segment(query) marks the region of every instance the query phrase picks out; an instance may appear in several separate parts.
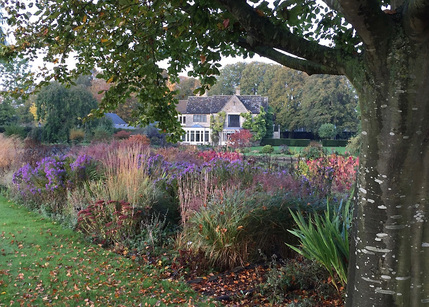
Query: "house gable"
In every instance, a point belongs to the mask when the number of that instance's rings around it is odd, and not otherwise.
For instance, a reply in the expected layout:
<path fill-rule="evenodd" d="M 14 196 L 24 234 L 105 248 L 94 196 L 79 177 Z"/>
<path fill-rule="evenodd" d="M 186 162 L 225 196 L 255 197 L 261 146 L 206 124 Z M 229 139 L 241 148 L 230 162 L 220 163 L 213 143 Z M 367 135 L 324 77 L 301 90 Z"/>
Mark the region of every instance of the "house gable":
<path fill-rule="evenodd" d="M 253 95 L 217 95 L 215 96 L 190 96 L 187 101 L 185 100 L 179 101 L 177 107 L 177 111 L 182 114 L 215 114 L 221 111 L 226 111 L 226 108 L 233 107 L 235 101 L 237 106 L 241 104 L 245 108 L 239 112 L 247 112 L 249 111 L 253 114 L 259 114 L 261 106 L 267 109 L 268 105 L 268 97 L 257 96 Z"/>
<path fill-rule="evenodd" d="M 225 104 L 221 111 L 223 111 L 227 114 L 237 114 L 244 113 L 249 111 L 246 107 L 240 100 L 237 96 L 233 95 Z"/>

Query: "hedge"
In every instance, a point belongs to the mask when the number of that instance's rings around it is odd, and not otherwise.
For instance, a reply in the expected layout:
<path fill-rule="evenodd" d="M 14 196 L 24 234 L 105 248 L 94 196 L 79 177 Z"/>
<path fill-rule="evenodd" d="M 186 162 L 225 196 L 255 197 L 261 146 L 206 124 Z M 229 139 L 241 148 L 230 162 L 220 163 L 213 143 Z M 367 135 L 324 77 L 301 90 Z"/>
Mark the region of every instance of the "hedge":
<path fill-rule="evenodd" d="M 278 146 L 285 145 L 295 147 L 307 147 L 310 143 L 310 139 L 262 139 L 260 145 L 263 146 L 267 145 Z M 322 143 L 323 147 L 344 147 L 348 144 L 348 140 L 322 140 Z"/>
<path fill-rule="evenodd" d="M 348 140 L 322 140 L 322 143 L 323 147 L 344 147 L 348 144 Z"/>
<path fill-rule="evenodd" d="M 295 147 L 307 147 L 310 143 L 310 139 L 262 139 L 260 145 L 263 146 L 267 145 L 278 146 L 285 145 Z"/>

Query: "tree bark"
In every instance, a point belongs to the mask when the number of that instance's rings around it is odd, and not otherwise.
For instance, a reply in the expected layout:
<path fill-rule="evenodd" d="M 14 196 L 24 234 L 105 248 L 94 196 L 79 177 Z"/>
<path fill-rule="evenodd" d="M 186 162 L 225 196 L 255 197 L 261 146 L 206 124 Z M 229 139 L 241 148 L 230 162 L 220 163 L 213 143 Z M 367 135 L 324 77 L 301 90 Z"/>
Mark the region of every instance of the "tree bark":
<path fill-rule="evenodd" d="M 362 115 L 362 137 L 361 162 L 359 174 L 358 203 L 355 209 L 351 255 L 349 271 L 346 306 L 429 306 L 429 110 L 429 48 L 427 42 L 423 43 L 412 41 L 404 34 L 400 33 L 384 46 L 385 53 L 378 51 L 376 55 L 366 51 L 361 72 L 354 70 L 351 79 L 358 90 Z"/>

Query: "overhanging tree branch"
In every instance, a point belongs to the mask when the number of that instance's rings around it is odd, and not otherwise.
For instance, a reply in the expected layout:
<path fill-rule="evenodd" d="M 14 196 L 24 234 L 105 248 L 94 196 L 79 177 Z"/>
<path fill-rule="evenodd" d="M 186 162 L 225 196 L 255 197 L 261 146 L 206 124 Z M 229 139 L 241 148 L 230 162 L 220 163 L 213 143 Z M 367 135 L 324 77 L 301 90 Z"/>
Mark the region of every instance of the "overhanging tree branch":
<path fill-rule="evenodd" d="M 243 0 L 215 0 L 224 6 L 239 22 L 245 30 L 248 36 L 247 43 L 251 48 L 257 48 L 261 51 L 267 52 L 269 47 L 274 48 L 299 57 L 319 65 L 330 69 L 338 74 L 338 69 L 344 66 L 341 51 L 337 49 L 321 45 L 315 42 L 309 41 L 303 38 L 293 34 L 283 25 L 275 25 L 266 17 L 260 14 Z M 271 55 L 276 54 L 276 50 L 270 50 Z"/>
<path fill-rule="evenodd" d="M 342 9 L 341 11 L 349 23 L 352 24 L 357 33 L 362 39 L 365 44 L 370 48 L 376 47 L 378 43 L 384 40 L 393 27 L 390 19 L 387 14 L 383 13 L 377 0 L 337 0 Z"/>
<path fill-rule="evenodd" d="M 326 74 L 339 75 L 344 74 L 339 69 L 326 66 L 309 61 L 304 59 L 296 58 L 278 51 L 273 48 L 265 46 L 252 46 L 243 39 L 238 42 L 239 46 L 263 56 L 283 65 L 294 69 L 303 71 L 310 75 L 315 74 Z"/>

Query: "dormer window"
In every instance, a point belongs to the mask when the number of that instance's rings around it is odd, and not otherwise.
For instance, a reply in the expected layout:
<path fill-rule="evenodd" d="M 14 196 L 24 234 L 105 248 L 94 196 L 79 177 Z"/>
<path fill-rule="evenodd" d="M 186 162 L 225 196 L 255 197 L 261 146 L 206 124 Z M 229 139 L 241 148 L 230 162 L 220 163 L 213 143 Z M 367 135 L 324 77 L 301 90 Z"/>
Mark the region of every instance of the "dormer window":
<path fill-rule="evenodd" d="M 240 115 L 228 115 L 228 127 L 231 127 L 236 128 L 240 127 Z"/>

